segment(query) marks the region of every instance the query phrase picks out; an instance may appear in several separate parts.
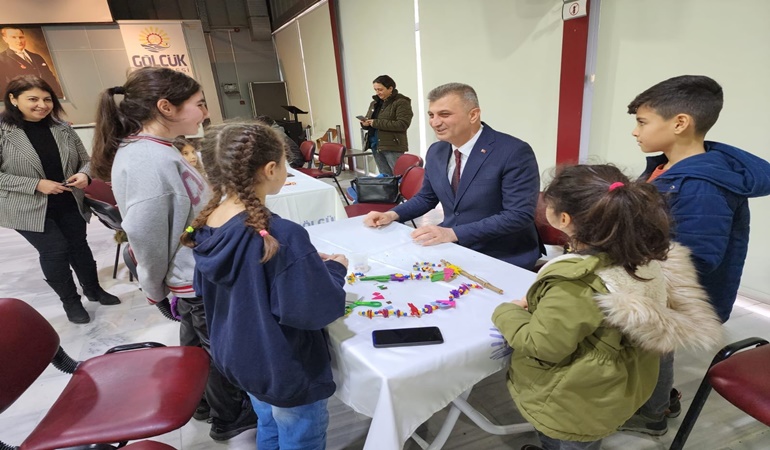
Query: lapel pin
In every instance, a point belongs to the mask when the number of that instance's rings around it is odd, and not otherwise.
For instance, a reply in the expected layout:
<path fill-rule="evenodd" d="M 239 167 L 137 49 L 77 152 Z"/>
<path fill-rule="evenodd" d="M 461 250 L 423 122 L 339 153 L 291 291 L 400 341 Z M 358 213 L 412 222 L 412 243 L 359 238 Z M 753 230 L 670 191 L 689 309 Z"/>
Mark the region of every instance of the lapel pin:
<path fill-rule="evenodd" d="M 488 151 L 485 149 L 481 149 L 481 153 L 485 153 Z"/>

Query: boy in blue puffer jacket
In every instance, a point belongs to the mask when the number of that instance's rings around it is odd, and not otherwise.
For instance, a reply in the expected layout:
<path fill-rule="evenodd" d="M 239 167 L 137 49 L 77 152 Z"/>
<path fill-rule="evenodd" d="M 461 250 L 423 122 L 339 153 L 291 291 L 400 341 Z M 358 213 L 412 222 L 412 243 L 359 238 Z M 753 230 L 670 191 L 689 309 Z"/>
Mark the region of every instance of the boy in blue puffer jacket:
<path fill-rule="evenodd" d="M 662 152 L 662 155 L 648 157 L 647 168 L 642 176 L 666 196 L 673 220 L 673 238 L 689 248 L 702 285 L 722 322 L 728 321 L 736 298 L 748 248 L 750 219 L 748 199 L 770 194 L 770 163 L 745 151 L 722 143 L 706 141 L 704 136 L 717 120 L 723 105 L 723 88 L 714 80 L 705 76 L 684 75 L 665 80 L 639 94 L 628 106 L 628 114 L 635 114 L 637 124 L 632 133 L 644 153 Z M 666 416 L 676 417 L 679 407 L 669 407 L 670 399 L 674 399 L 673 382 L 673 353 L 662 357 L 658 387 L 638 416 L 621 428 L 660 436 L 666 432 Z"/>

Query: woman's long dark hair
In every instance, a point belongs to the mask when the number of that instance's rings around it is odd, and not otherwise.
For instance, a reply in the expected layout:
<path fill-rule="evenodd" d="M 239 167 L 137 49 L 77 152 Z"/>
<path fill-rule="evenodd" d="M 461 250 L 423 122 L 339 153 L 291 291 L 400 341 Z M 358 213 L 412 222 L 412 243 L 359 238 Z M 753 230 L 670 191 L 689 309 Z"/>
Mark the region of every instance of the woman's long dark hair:
<path fill-rule="evenodd" d="M 607 253 L 613 264 L 622 266 L 634 277 L 637 268 L 653 260 L 665 260 L 670 246 L 670 218 L 665 200 L 654 186 L 642 181 L 631 181 L 617 168 L 611 165 L 575 165 L 556 168 L 556 176 L 543 193 L 546 203 L 556 214 L 567 213 L 571 218 L 573 227 L 572 248 L 583 253 Z"/>
<path fill-rule="evenodd" d="M 105 180 L 110 180 L 112 164 L 121 141 L 128 136 L 138 133 L 146 123 L 158 116 L 157 104 L 159 100 L 165 99 L 175 106 L 180 106 L 201 89 L 200 83 L 183 73 L 166 68 L 152 67 L 145 67 L 130 73 L 124 86 L 113 87 L 103 91 L 99 98 L 91 164 L 91 169 L 96 177 Z M 122 95 L 124 99 L 118 104 L 115 100 L 115 95 Z"/>
<path fill-rule="evenodd" d="M 8 83 L 3 101 L 5 102 L 5 110 L 0 116 L 0 121 L 20 127 L 24 125 L 24 119 L 23 114 L 18 107 L 14 106 L 10 99 L 11 95 L 17 99 L 25 92 L 35 88 L 38 88 L 50 94 L 53 105 L 52 111 L 41 122 L 48 124 L 55 122 L 64 122 L 60 117 L 63 112 L 63 108 L 54 91 L 46 81 L 36 76 L 30 75 L 22 75 L 14 78 Z"/>

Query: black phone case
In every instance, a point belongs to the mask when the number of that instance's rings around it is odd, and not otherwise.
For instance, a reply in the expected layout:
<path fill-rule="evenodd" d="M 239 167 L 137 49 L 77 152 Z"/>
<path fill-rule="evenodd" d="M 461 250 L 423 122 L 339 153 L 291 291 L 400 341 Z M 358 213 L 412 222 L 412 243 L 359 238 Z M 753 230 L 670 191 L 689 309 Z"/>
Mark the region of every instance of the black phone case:
<path fill-rule="evenodd" d="M 374 348 L 384 348 L 404 346 L 433 345 L 445 342 L 439 328 L 435 327 L 428 327 L 406 328 L 395 329 L 377 330 L 372 331 L 372 340 Z"/>

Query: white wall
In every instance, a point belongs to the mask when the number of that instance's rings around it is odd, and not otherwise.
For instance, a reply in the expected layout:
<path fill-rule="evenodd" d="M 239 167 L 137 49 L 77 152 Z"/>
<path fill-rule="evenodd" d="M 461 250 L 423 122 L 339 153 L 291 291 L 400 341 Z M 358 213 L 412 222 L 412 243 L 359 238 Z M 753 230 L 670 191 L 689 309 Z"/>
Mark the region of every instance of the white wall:
<path fill-rule="evenodd" d="M 434 87 L 449 82 L 461 82 L 473 85 L 479 97 L 483 120 L 495 129 L 515 136 L 528 142 L 535 152 L 541 172 L 554 166 L 555 159 L 562 31 L 561 9 L 563 1 L 489 0 L 471 2 L 463 0 L 420 0 L 419 6 L 422 58 L 423 82 L 426 95 Z M 430 129 L 428 142 L 435 141 Z"/>
<path fill-rule="evenodd" d="M 357 0 L 341 0 L 337 1 L 339 11 L 338 15 L 342 46 L 342 55 L 348 107 L 348 116 L 345 121 L 350 124 L 352 147 L 362 148 L 359 120 L 354 117 L 365 114 L 374 94 L 372 82 L 378 75 L 389 75 L 395 80 L 398 91 L 412 100 L 412 106 L 415 116 L 407 133 L 410 153 L 420 154 L 417 63 L 415 42 L 414 7 L 414 0 L 396 0 L 388 2 L 386 7 L 381 3 Z"/>
<path fill-rule="evenodd" d="M 682 74 L 700 74 L 712 77 L 723 86 L 725 97 L 724 108 L 717 123 L 707 135 L 707 139 L 721 141 L 739 147 L 770 160 L 770 148 L 766 131 L 770 120 L 770 26 L 766 23 L 770 13 L 770 2 L 763 0 L 745 0 L 726 2 L 718 0 L 648 0 L 643 2 L 633 1 L 602 1 L 601 8 L 594 103 L 589 145 L 589 156 L 596 161 L 609 161 L 628 169 L 629 174 L 639 174 L 644 166 L 644 159 L 630 133 L 634 125 L 634 117 L 626 114 L 626 106 L 636 95 L 659 81 Z M 749 252 L 742 282 L 742 293 L 770 302 L 770 280 L 766 252 L 770 245 L 770 235 L 764 232 L 770 227 L 770 198 L 751 199 L 752 227 Z"/>

